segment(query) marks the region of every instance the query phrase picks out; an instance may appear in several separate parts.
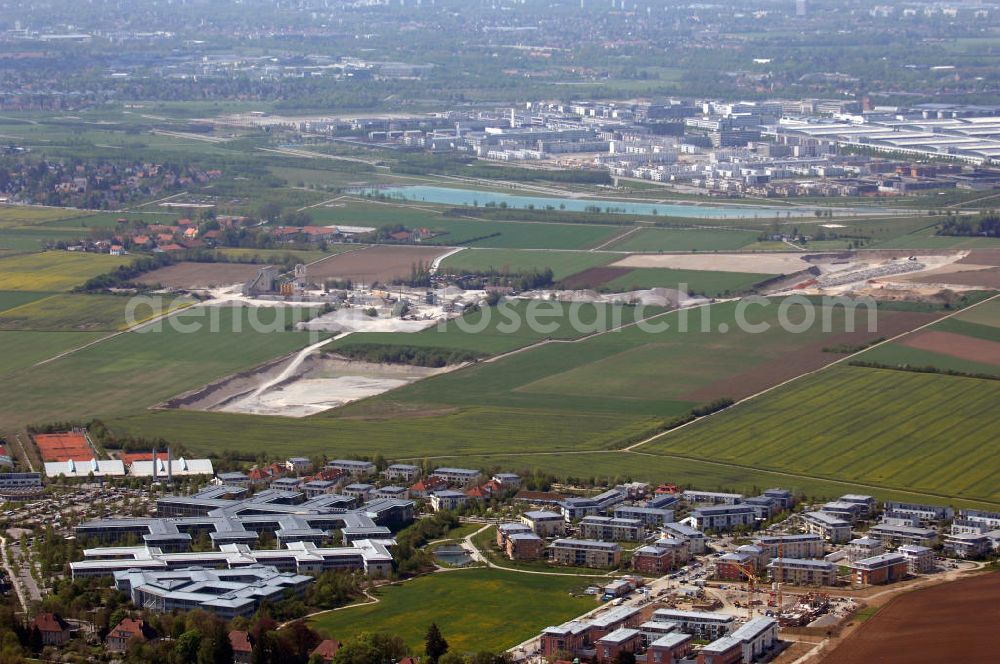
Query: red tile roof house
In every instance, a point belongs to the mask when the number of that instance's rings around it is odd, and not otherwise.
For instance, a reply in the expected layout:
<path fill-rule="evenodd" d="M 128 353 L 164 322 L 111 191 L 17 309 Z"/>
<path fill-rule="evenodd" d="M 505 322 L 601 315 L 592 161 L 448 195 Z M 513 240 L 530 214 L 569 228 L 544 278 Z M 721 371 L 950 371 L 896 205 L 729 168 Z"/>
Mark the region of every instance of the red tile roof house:
<path fill-rule="evenodd" d="M 63 645 L 69 641 L 71 637 L 70 630 L 70 625 L 57 615 L 52 613 L 41 613 L 35 617 L 30 626 L 31 630 L 36 628 L 40 631 L 42 645 L 47 646 L 59 646 Z"/>
<path fill-rule="evenodd" d="M 252 643 L 247 631 L 234 630 L 229 633 L 229 638 L 233 653 L 233 664 L 251 664 L 252 660 Z"/>
<path fill-rule="evenodd" d="M 124 618 L 120 623 L 109 632 L 106 641 L 106 647 L 108 651 L 121 653 L 126 651 L 130 642 L 134 639 L 143 640 L 148 640 L 153 634 L 151 629 L 141 620 L 137 620 L 130 618 Z"/>
<path fill-rule="evenodd" d="M 310 660 L 317 656 L 321 657 L 324 662 L 332 662 L 334 657 L 341 647 L 341 643 L 334 639 L 325 639 L 317 645 L 310 655 Z"/>

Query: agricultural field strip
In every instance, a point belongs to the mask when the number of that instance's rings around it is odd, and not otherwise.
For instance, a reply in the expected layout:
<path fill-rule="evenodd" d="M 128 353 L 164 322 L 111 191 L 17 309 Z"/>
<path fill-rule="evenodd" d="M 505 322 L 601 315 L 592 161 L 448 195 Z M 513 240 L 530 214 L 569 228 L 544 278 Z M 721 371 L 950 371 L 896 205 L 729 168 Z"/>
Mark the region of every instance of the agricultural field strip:
<path fill-rule="evenodd" d="M 897 488 L 862 482 L 852 482 L 771 469 L 726 462 L 712 461 L 700 458 L 671 454 L 655 454 L 636 451 L 637 449 L 712 416 L 711 414 L 696 419 L 673 429 L 656 434 L 620 450 L 576 450 L 553 452 L 535 452 L 507 453 L 503 456 L 522 456 L 526 457 L 554 455 L 558 456 L 603 453 L 610 454 L 624 452 L 654 457 L 688 459 L 728 468 L 745 468 L 800 479 L 820 479 L 846 486 L 860 486 L 875 489 Z M 834 366 L 847 362 L 866 351 L 885 345 L 985 304 L 1000 298 L 1000 293 L 956 312 L 952 313 L 880 342 L 860 351 L 839 358 L 819 368 L 799 375 L 739 400 L 733 406 L 745 403 L 808 376 L 817 374 Z M 544 341 L 533 345 L 504 354 L 504 358 L 550 342 Z M 913 491 L 913 495 L 921 495 L 950 498 L 950 496 L 924 491 Z M 607 333 L 600 332 L 581 339 L 561 340 L 570 343 Z M 647 320 L 673 313 L 680 310 L 674 310 L 654 316 Z M 430 458 L 455 458 L 457 455 L 442 455 Z M 982 502 L 993 504 L 994 501 L 976 499 Z M 471 456 L 491 456 L 480 453 Z M 628 326 L 639 324 L 634 322 Z"/>
<path fill-rule="evenodd" d="M 488 453 L 478 452 L 471 452 L 467 454 L 444 454 L 440 455 L 400 457 L 396 461 L 403 462 L 418 463 L 425 459 L 440 461 L 455 459 L 521 458 L 556 457 L 594 455 L 615 455 L 622 457 L 623 451 L 628 455 L 658 460 L 671 460 L 689 462 L 740 471 L 749 470 L 806 482 L 815 481 L 841 486 L 850 489 L 865 489 L 877 491 L 890 491 L 895 494 L 908 495 L 917 498 L 954 499 L 955 496 L 922 490 L 905 489 L 860 481 L 852 481 L 767 468 L 762 468 L 749 465 L 667 453 L 655 453 L 638 451 L 597 449 L 590 450 L 503 452 Z M 977 498 L 962 499 L 972 504 L 1000 506 L 1000 501 Z"/>
<path fill-rule="evenodd" d="M 849 361 L 869 350 L 883 346 L 930 327 L 942 321 L 956 316 L 963 312 L 1000 298 L 1000 293 L 992 296 L 963 309 L 946 315 L 940 318 L 876 343 L 866 348 L 851 354 L 840 357 L 817 369 L 801 374 L 736 401 L 730 408 L 746 403 L 805 377 L 819 373 L 829 368 Z M 706 419 L 716 413 L 712 413 L 695 419 L 676 428 L 656 434 L 622 449 L 626 451 L 633 451 L 654 441 Z"/>
<path fill-rule="evenodd" d="M 170 317 L 184 313 L 190 313 L 191 310 L 198 307 L 211 306 L 206 304 L 196 304 L 189 307 L 180 307 L 172 309 L 164 313 L 154 316 L 129 328 L 119 330 L 78 347 L 67 350 L 49 358 L 37 362 L 32 366 L 37 367 L 48 364 L 107 341 L 127 333 L 136 331 L 148 326 L 153 325 Z"/>
<path fill-rule="evenodd" d="M 827 439 L 848 441 L 851 445 L 837 448 L 837 454 L 830 456 L 817 466 L 814 477 L 828 481 L 836 474 L 860 476 L 871 467 L 867 459 L 875 441 L 892 441 L 894 433 L 896 441 L 877 446 L 885 461 L 880 468 L 893 468 L 892 461 L 913 455 L 915 449 L 908 440 L 904 443 L 897 442 L 911 429 L 932 440 L 936 435 L 943 436 L 954 429 L 954 424 L 945 420 L 929 425 L 914 418 L 911 424 L 904 425 L 888 418 L 865 423 L 863 438 L 852 434 L 858 427 L 857 419 L 849 416 L 857 405 L 842 401 L 831 407 L 829 398 L 831 394 L 854 393 L 862 391 L 862 385 L 876 392 L 889 390 L 899 375 L 892 372 L 881 372 L 882 376 L 869 374 L 866 369 L 850 369 L 841 374 L 828 375 L 822 383 L 815 383 L 795 392 L 795 405 L 808 412 L 823 408 L 831 423 L 817 443 Z M 967 468 L 956 468 L 954 450 L 960 448 L 957 439 L 947 448 L 930 448 L 920 465 L 911 465 L 912 470 L 902 471 L 912 475 L 918 469 L 930 468 L 921 475 L 896 479 L 910 487 L 923 478 L 947 467 L 957 477 L 971 477 L 981 461 L 970 457 L 963 464 Z M 912 395 L 906 410 L 918 414 L 934 407 L 950 413 L 952 404 L 958 409 L 963 404 L 971 402 L 977 387 L 976 381 L 971 381 L 942 403 L 936 394 Z M 812 420 L 802 419 L 783 423 L 778 442 L 815 439 Z M 767 423 L 773 420 L 776 411 L 774 406 L 740 414 L 740 429 L 750 432 L 767 429 Z M 782 468 L 810 466 L 816 447 L 800 445 L 782 450 L 781 463 Z M 743 465 L 734 460 L 745 454 L 749 457 L 760 447 L 751 434 L 746 440 L 728 441 L 725 455 L 733 465 Z M 908 379 L 935 379 L 923 374 L 902 374 Z M 676 455 L 685 457 L 676 450 L 666 450 Z M 704 453 L 713 454 L 713 448 L 707 447 Z M 924 487 L 919 490 L 934 493 L 932 489 Z M 861 454 L 855 461 L 854 452 Z M 894 484 L 882 488 L 897 488 Z M 980 495 L 979 500 L 990 500 Z"/>

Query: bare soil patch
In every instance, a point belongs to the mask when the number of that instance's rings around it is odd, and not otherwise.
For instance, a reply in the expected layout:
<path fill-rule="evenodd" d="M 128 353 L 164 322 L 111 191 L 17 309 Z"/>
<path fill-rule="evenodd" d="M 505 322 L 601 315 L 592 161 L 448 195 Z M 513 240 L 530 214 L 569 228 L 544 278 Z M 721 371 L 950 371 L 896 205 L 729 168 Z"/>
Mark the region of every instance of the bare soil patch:
<path fill-rule="evenodd" d="M 168 288 L 177 288 L 184 289 L 226 286 L 245 282 L 255 275 L 260 266 L 252 264 L 182 262 L 155 270 L 147 273 L 141 277 L 141 282 L 145 284 L 159 284 Z"/>
<path fill-rule="evenodd" d="M 377 245 L 371 247 L 326 258 L 309 266 L 308 275 L 310 281 L 321 282 L 326 279 L 350 279 L 359 283 L 371 284 L 375 282 L 387 283 L 397 278 L 407 278 L 418 264 L 430 265 L 435 258 L 448 252 L 450 248 Z"/>
<path fill-rule="evenodd" d="M 631 272 L 631 268 L 619 267 L 592 267 L 564 278 L 560 283 L 563 287 L 570 289 L 596 289 L 615 279 Z"/>
<path fill-rule="evenodd" d="M 1000 366 L 1000 343 L 954 333 L 932 330 L 926 330 L 901 340 L 903 345 L 913 348 L 938 353 L 965 360 Z"/>
<path fill-rule="evenodd" d="M 987 661 L 992 653 L 1000 652 L 1000 630 L 996 630 L 998 613 L 996 602 L 1000 592 L 1000 572 L 964 579 L 901 595 L 893 599 L 869 620 L 847 637 L 821 661 L 833 664 L 868 664 L 886 662 L 905 662 L 909 664 L 938 664 L 942 662 Z"/>
<path fill-rule="evenodd" d="M 879 317 L 878 330 L 873 333 L 868 332 L 864 314 L 860 315 L 856 323 L 856 331 L 832 335 L 820 341 L 794 349 L 765 364 L 704 386 L 682 396 L 682 400 L 696 402 L 707 402 L 722 398 L 741 399 L 808 372 L 814 371 L 840 358 L 842 354 L 825 352 L 823 348 L 866 344 L 882 337 L 889 338 L 938 319 L 941 315 L 916 312 L 890 312 Z"/>
<path fill-rule="evenodd" d="M 913 282 L 917 281 L 924 282 L 928 281 L 959 286 L 975 287 L 990 290 L 1000 290 L 1000 267 L 991 267 L 984 269 L 961 271 L 948 271 L 935 273 L 927 272 L 911 276 L 905 280 Z"/>
<path fill-rule="evenodd" d="M 629 256 L 613 263 L 610 267 L 637 268 L 665 268 L 708 271 L 754 273 L 763 274 L 790 274 L 807 269 L 812 265 L 800 254 L 737 254 L 705 253 L 703 254 L 638 254 Z"/>
<path fill-rule="evenodd" d="M 981 265 L 1000 266 L 1000 249 L 996 248 L 990 249 L 972 249 L 967 256 L 958 261 L 960 263 L 967 263 Z"/>

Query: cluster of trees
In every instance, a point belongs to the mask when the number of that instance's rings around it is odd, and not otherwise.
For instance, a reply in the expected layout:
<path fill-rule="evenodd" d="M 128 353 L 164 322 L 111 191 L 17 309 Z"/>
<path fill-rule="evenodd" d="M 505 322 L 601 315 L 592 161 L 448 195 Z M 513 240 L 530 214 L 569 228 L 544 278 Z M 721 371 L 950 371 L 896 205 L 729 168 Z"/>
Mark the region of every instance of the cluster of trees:
<path fill-rule="evenodd" d="M 962 217 L 949 215 L 944 221 L 939 224 L 935 234 L 945 236 L 973 236 L 1000 237 L 1000 214 L 992 211 L 975 217 Z"/>
<path fill-rule="evenodd" d="M 397 533 L 396 538 L 397 544 L 394 548 L 394 569 L 400 575 L 411 575 L 435 567 L 431 554 L 421 549 L 428 542 L 440 538 L 446 533 L 459 525 L 459 517 L 454 513 L 445 511 L 436 513 L 432 516 L 418 520 L 413 524 Z"/>
<path fill-rule="evenodd" d="M 375 363 L 398 364 L 436 368 L 477 360 L 482 355 L 473 351 L 445 348 L 369 343 L 354 343 L 343 345 L 337 349 L 337 353 L 352 359 Z"/>
<path fill-rule="evenodd" d="M 101 291 L 116 288 L 130 288 L 137 287 L 135 280 L 142 275 L 160 268 L 165 267 L 174 263 L 174 259 L 166 253 L 160 253 L 138 258 L 130 264 L 120 266 L 107 273 L 95 276 L 88 280 L 75 290 L 79 292 L 90 292 Z"/>
<path fill-rule="evenodd" d="M 900 371 L 905 371 L 917 373 L 939 374 L 951 376 L 973 378 L 987 380 L 1000 380 L 1000 375 L 994 374 L 975 372 L 967 372 L 950 369 L 945 369 L 931 365 L 921 366 L 905 364 L 890 364 L 858 360 L 850 362 L 851 366 L 870 368 L 888 369 Z"/>
<path fill-rule="evenodd" d="M 465 272 L 460 275 L 454 277 L 455 285 L 465 289 L 480 289 L 487 286 L 509 287 L 516 291 L 523 291 L 550 287 L 555 283 L 554 274 L 551 268 L 540 269 L 512 272 L 505 270 L 494 270 Z"/>

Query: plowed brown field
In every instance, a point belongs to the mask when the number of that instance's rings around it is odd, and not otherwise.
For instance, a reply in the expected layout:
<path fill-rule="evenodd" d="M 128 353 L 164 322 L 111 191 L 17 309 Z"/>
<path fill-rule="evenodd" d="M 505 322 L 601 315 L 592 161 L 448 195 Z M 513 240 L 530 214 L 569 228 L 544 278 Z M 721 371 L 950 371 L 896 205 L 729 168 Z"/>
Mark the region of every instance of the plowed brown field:
<path fill-rule="evenodd" d="M 308 266 L 308 279 L 316 283 L 328 278 L 347 279 L 368 284 L 375 282 L 386 283 L 390 282 L 395 278 L 409 278 L 413 267 L 421 263 L 427 266 L 437 257 L 448 252 L 448 248 L 379 245 L 360 250 L 332 256 Z"/>
<path fill-rule="evenodd" d="M 901 595 L 890 602 L 821 660 L 825 664 L 940 664 L 944 662 L 994 662 L 1000 647 L 1000 573 L 972 577 Z"/>

